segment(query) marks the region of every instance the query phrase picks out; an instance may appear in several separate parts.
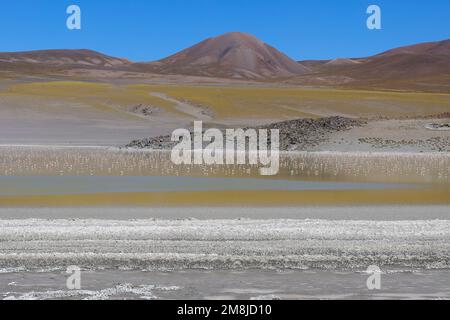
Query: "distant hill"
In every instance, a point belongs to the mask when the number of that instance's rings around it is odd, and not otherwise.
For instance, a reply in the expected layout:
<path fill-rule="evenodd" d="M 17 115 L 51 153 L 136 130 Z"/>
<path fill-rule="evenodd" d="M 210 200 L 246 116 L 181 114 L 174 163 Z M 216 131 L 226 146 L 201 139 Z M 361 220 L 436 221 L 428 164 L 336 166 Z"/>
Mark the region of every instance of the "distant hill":
<path fill-rule="evenodd" d="M 294 83 L 325 84 L 400 89 L 443 91 L 450 91 L 450 40 L 425 43 L 397 48 L 367 58 L 347 59 L 337 59 L 329 61 L 320 61 L 316 62 L 306 61 L 300 61 L 299 64 L 309 67 L 311 71 L 308 75 L 294 78 L 289 81 Z"/>
<path fill-rule="evenodd" d="M 128 60 L 109 56 L 95 51 L 82 49 L 84 50 L 45 50 L 22 52 L 12 52 L 0 53 L 0 71 L 12 72 L 18 75 L 33 75 L 38 74 L 42 75 L 58 73 L 65 74 L 68 70 L 77 69 L 108 69 L 120 67 L 129 67 L 132 63 Z"/>
<path fill-rule="evenodd" d="M 0 74 L 6 71 L 9 75 L 47 74 L 71 77 L 75 74 L 94 79 L 105 77 L 112 79 L 139 75 L 139 79 L 154 75 L 200 76 L 214 78 L 251 80 L 314 86 L 330 86 L 375 89 L 410 90 L 442 92 L 450 92 L 450 40 L 424 43 L 397 48 L 367 58 L 339 58 L 332 60 L 312 60 L 296 62 L 273 47 L 246 33 L 234 32 L 205 40 L 189 48 L 156 62 L 134 63 L 124 59 L 112 57 L 92 50 L 52 50 L 0 53 Z"/>
<path fill-rule="evenodd" d="M 160 73 L 177 74 L 248 79 L 258 79 L 282 77 L 288 77 L 309 72 L 309 68 L 300 65 L 284 54 L 253 36 L 245 33 L 233 32 L 205 40 L 191 47 L 153 64 L 155 71 Z"/>
<path fill-rule="evenodd" d="M 127 60 L 108 56 L 98 52 L 90 50 L 86 50 L 45 50 L 22 52 L 18 52 L 0 53 L 0 63 L 34 63 L 52 65 L 63 65 L 68 66 L 72 65 L 95 66 L 110 67 L 120 65 L 127 65 L 131 63 Z"/>
<path fill-rule="evenodd" d="M 422 54 L 435 55 L 433 56 L 440 55 L 445 55 L 450 56 L 450 39 L 436 42 L 430 42 L 396 48 L 377 55 L 378 57 L 385 56 L 383 57 L 401 54 L 424 55 Z"/>

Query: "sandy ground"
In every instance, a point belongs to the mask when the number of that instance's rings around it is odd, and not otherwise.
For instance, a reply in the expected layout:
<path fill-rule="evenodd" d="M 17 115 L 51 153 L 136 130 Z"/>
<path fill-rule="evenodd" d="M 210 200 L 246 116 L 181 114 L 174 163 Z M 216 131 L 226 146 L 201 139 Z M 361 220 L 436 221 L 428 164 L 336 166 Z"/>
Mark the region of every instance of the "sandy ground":
<path fill-rule="evenodd" d="M 111 118 L 110 116 L 100 119 L 98 115 L 89 119 L 72 117 L 65 118 L 54 115 L 54 119 L 50 118 L 45 119 L 31 114 L 27 117 L 12 119 L 0 111 L 0 145 L 55 145 L 78 146 L 88 145 L 95 146 L 122 146 L 134 140 L 163 135 L 170 135 L 175 128 L 188 128 L 192 126 L 190 120 L 181 118 L 162 116 L 156 116 L 151 119 L 143 119 Z M 327 141 L 313 147 L 309 151 L 365 152 L 450 152 L 450 130 L 430 130 L 425 127 L 431 123 L 448 123 L 448 121 L 439 119 L 435 120 L 387 120 L 369 121 L 367 125 L 342 132 L 337 132 L 331 135 Z M 211 124 L 223 129 L 227 124 L 232 127 L 246 123 L 250 126 L 270 122 L 270 120 L 259 120 L 255 122 L 250 120 L 240 120 L 234 122 L 230 120 L 225 123 Z"/>
<path fill-rule="evenodd" d="M 176 128 L 189 126 L 190 122 L 186 119 L 166 114 L 157 115 L 149 119 L 132 116 L 126 112 L 120 112 L 115 109 L 98 109 L 82 103 L 72 102 L 62 103 L 58 101 L 50 101 L 28 98 L 0 97 L 0 144 L 29 144 L 70 145 L 120 146 L 134 139 L 150 136 L 160 135 L 161 133 L 169 134 Z"/>
<path fill-rule="evenodd" d="M 201 78 L 188 77 L 174 86 L 172 81 L 180 81 L 180 77 L 164 76 L 163 85 L 156 86 L 157 81 L 151 85 L 138 79 L 121 82 L 107 77 L 109 83 L 91 82 L 63 82 L 50 79 L 27 78 L 12 80 L 0 79 L 0 144 L 42 144 L 120 146 L 133 140 L 169 134 L 177 128 L 190 128 L 194 119 L 204 120 L 205 125 L 219 128 L 255 126 L 277 121 L 300 118 L 335 116 L 359 117 L 421 115 L 436 114 L 448 111 L 449 96 L 431 94 L 374 92 L 343 90 L 328 90 L 271 86 L 237 81 L 232 85 L 218 81 L 205 84 Z M 435 132 L 424 128 L 432 120 L 383 120 L 370 122 L 367 126 L 335 134 L 329 142 L 319 145 L 316 150 L 360 151 L 381 150 L 412 151 L 447 151 L 450 131 Z M 133 114 L 129 109 L 140 105 L 158 111 L 144 116 L 138 113 Z"/>
<path fill-rule="evenodd" d="M 164 135 L 170 135 L 176 128 L 192 128 L 192 121 L 196 118 L 205 121 L 205 125 L 220 128 L 238 126 L 242 127 L 266 124 L 275 120 L 267 119 L 236 119 L 230 118 L 219 121 L 214 120 L 208 112 L 196 106 L 162 95 L 163 99 L 168 99 L 175 104 L 181 116 L 163 111 L 149 117 L 140 117 L 114 107 L 107 109 L 97 108 L 78 102 L 66 102 L 62 108 L 60 101 L 50 101 L 30 98 L 0 97 L 0 144 L 7 145 L 39 144 L 58 145 L 75 145 L 122 146 L 133 140 Z M 431 130 L 425 127 L 432 123 L 448 123 L 448 119 L 411 119 L 409 120 L 370 120 L 366 125 L 346 131 L 334 133 L 327 141 L 313 147 L 309 151 L 342 151 L 423 152 L 450 151 L 450 130 Z"/>
<path fill-rule="evenodd" d="M 107 146 L 118 146 L 126 144 L 135 139 L 148 136 L 158 135 L 162 132 L 170 135 L 173 125 L 168 125 L 164 123 L 156 123 L 125 121 L 118 120 L 114 121 L 78 120 L 67 121 L 63 120 L 54 121 L 48 120 L 15 120 L 14 123 L 8 120 L 0 119 L 0 143 L 8 145 L 38 145 L 42 144 L 53 145 L 70 145 L 77 146 L 84 145 Z M 179 126 L 182 127 L 183 122 L 178 122 Z"/>
<path fill-rule="evenodd" d="M 173 103 L 177 106 L 175 108 L 179 111 L 184 113 L 194 118 L 192 119 L 194 120 L 198 120 L 205 121 L 207 122 L 212 120 L 211 116 L 207 114 L 206 110 L 189 103 L 184 102 L 170 97 L 164 94 L 155 92 L 150 94 L 154 96 Z"/>
<path fill-rule="evenodd" d="M 353 128 L 348 131 L 334 133 L 327 142 L 323 143 L 314 149 L 317 151 L 344 151 L 342 152 L 357 151 L 366 152 L 371 151 L 394 152 L 429 152 L 450 151 L 450 130 L 431 130 L 425 127 L 432 123 L 441 124 L 450 123 L 449 119 L 432 119 L 420 120 L 415 119 L 413 120 L 376 120 L 368 121 L 367 125 Z"/>

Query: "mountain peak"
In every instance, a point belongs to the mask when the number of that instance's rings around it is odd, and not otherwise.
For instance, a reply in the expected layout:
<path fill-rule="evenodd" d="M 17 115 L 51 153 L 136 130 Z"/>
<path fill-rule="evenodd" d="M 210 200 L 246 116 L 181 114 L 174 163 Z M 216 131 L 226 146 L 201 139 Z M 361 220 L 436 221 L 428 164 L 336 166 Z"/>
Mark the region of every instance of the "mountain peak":
<path fill-rule="evenodd" d="M 300 65 L 290 58 L 276 49 L 266 44 L 254 36 L 250 34 L 239 32 L 230 32 L 203 41 L 185 50 L 159 61 L 161 64 L 159 71 L 169 73 L 224 77 L 253 79 L 281 77 L 307 73 L 308 69 Z"/>
<path fill-rule="evenodd" d="M 244 41 L 262 43 L 262 41 L 260 40 L 255 36 L 251 34 L 242 32 L 230 32 L 211 38 L 209 39 L 212 39 L 226 41 L 241 41 L 246 42 Z"/>

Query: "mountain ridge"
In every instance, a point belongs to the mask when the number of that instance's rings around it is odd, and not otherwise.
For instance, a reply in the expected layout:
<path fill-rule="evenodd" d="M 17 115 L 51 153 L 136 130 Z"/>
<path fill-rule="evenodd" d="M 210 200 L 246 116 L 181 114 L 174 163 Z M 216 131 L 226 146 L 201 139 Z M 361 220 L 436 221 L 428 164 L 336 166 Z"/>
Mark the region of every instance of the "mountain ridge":
<path fill-rule="evenodd" d="M 450 39 L 415 44 L 391 49 L 372 56 L 361 58 L 338 58 L 331 60 L 317 60 L 295 61 L 280 51 L 249 34 L 240 32 L 231 32 L 204 40 L 188 48 L 160 60 L 151 62 L 133 62 L 126 59 L 118 58 L 88 49 L 65 50 L 61 49 L 0 53 L 0 71 L 25 75 L 30 74 L 73 75 L 76 70 L 90 70 L 86 74 L 91 78 L 101 77 L 107 71 L 110 78 L 125 76 L 129 74 L 144 77 L 148 75 L 163 75 L 196 76 L 219 79 L 262 81 L 300 85 L 347 86 L 389 89 L 433 90 L 450 92 Z"/>
<path fill-rule="evenodd" d="M 11 52 L 0 52 L 0 62 L 7 63 L 15 63 L 19 62 L 26 63 L 36 63 L 52 65 L 75 65 L 79 64 L 84 65 L 111 67 L 114 66 L 131 64 L 131 62 L 126 59 L 113 57 L 93 50 L 85 49 L 51 49 L 47 50 L 40 50 Z"/>

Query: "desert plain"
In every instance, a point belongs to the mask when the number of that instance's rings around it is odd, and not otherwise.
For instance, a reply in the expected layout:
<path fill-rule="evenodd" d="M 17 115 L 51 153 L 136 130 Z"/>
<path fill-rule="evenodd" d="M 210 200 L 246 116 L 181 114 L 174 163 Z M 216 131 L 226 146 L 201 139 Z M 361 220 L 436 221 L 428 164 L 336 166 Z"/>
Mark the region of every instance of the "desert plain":
<path fill-rule="evenodd" d="M 449 287 L 450 121 L 449 40 L 394 49 L 368 58 L 296 62 L 251 35 L 232 33 L 207 40 L 182 52 L 156 62 L 136 63 L 87 50 L 63 50 L 0 54 L 0 297 L 7 299 L 141 299 L 176 298 L 229 299 L 448 298 Z M 279 174 L 262 178 L 254 165 L 174 166 L 165 142 L 175 128 L 192 128 L 193 120 L 201 120 L 207 128 L 277 127 L 283 139 Z M 64 287 L 66 266 L 80 265 L 87 281 L 83 290 L 71 291 Z M 367 266 L 379 265 L 387 281 L 383 292 L 369 292 L 365 287 Z"/>

